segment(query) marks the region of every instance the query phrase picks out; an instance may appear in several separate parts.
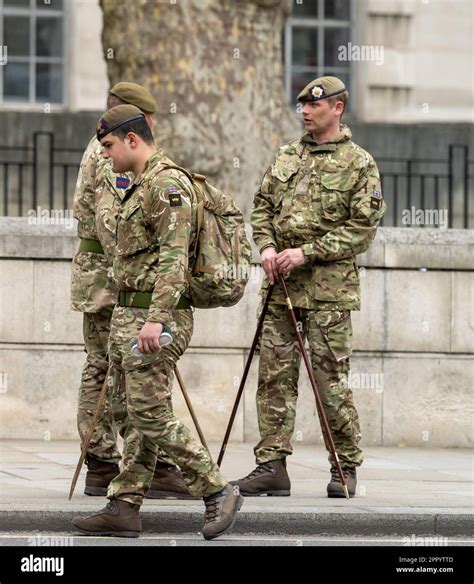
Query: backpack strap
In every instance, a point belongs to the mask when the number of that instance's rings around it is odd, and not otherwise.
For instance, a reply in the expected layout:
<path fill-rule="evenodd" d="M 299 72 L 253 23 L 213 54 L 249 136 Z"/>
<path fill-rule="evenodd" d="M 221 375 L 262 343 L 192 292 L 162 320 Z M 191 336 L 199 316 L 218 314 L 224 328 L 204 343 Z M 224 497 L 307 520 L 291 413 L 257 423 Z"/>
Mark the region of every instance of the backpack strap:
<path fill-rule="evenodd" d="M 177 165 L 173 165 L 164 163 L 156 174 L 159 174 L 166 170 L 177 170 L 185 174 L 191 183 L 197 200 L 196 213 L 196 236 L 194 246 L 194 257 L 195 263 L 194 270 L 202 271 L 203 267 L 199 265 L 198 258 L 199 237 L 204 223 L 204 210 L 206 199 L 203 189 L 200 183 L 204 183 L 206 179 L 205 175 L 195 173 L 191 173 L 185 169 Z M 148 222 L 149 211 L 151 208 L 151 199 L 148 185 L 145 181 L 143 187 L 144 209 L 145 221 Z M 172 177 L 175 180 L 186 190 L 185 186 L 178 178 Z"/>
<path fill-rule="evenodd" d="M 144 207 L 143 205 L 145 223 L 149 225 L 149 218 L 151 214 L 150 210 L 151 208 L 151 199 L 147 181 L 145 181 L 142 186 L 143 190 L 143 197 Z"/>
<path fill-rule="evenodd" d="M 179 171 L 186 175 L 191 182 L 194 183 L 193 177 L 193 173 L 191 173 L 187 170 L 182 167 L 175 165 L 164 163 L 163 163 L 161 168 L 158 170 L 157 175 L 165 170 L 172 170 L 174 169 Z"/>

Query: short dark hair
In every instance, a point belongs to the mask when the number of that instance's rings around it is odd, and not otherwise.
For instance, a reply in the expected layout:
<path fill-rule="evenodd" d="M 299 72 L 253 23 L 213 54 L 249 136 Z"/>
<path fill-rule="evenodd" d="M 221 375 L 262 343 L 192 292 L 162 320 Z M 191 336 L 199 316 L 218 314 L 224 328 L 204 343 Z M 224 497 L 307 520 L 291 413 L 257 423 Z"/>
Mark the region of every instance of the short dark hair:
<path fill-rule="evenodd" d="M 153 135 L 149 126 L 144 117 L 140 119 L 131 121 L 122 125 L 111 133 L 116 136 L 123 141 L 126 135 L 130 132 L 137 134 L 141 138 L 149 145 L 154 143 Z"/>
<path fill-rule="evenodd" d="M 110 109 L 115 106 L 124 104 L 127 102 L 125 102 L 121 99 L 115 95 L 109 94 L 107 100 L 107 109 Z"/>
<path fill-rule="evenodd" d="M 342 102 L 344 107 L 341 117 L 345 110 L 349 97 L 349 92 L 346 90 L 341 93 L 337 95 L 330 97 L 326 98 L 328 102 L 331 107 L 337 102 L 340 101 Z"/>

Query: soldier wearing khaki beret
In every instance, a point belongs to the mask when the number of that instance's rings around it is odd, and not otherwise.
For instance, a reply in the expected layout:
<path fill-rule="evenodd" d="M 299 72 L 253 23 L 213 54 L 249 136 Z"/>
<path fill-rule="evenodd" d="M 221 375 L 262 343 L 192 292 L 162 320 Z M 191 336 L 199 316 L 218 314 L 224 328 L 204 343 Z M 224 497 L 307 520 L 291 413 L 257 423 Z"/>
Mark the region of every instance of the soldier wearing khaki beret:
<path fill-rule="evenodd" d="M 112 262 L 115 239 L 115 229 L 118 210 L 132 175 L 126 172 L 118 174 L 112 171 L 110 160 L 103 160 L 100 144 L 95 135 L 90 141 L 82 158 L 74 196 L 74 215 L 78 222 L 79 247 L 72 264 L 71 303 L 72 309 L 83 313 L 83 331 L 86 356 L 79 390 L 77 421 L 80 436 L 83 440 L 91 421 L 108 368 L 108 353 L 107 346 L 113 309 L 117 301 L 118 291 L 113 275 Z M 86 457 L 87 471 L 84 494 L 95 496 L 105 496 L 110 482 L 119 472 L 120 453 L 117 447 L 117 430 L 123 437 L 127 432 L 129 423 L 124 391 L 119 379 L 113 379 L 114 388 L 108 392 L 108 399 L 96 426 Z M 180 471 L 169 458 L 160 454 L 157 462 L 152 484 L 147 496 L 153 498 L 192 498 L 185 484 Z M 153 115 L 157 110 L 156 102 L 148 90 L 141 85 L 128 82 L 119 82 L 110 89 L 107 101 L 108 109 L 123 103 L 138 107 L 149 126 L 153 128 Z"/>
<path fill-rule="evenodd" d="M 97 138 L 104 148 L 103 157 L 112 159 L 115 172 L 132 171 L 135 179 L 123 198 L 117 222 L 113 267 L 119 291 L 119 299 L 112 316 L 109 349 L 112 370 L 124 375 L 128 410 L 133 434 L 129 433 L 124 442 L 124 456 L 127 460 L 119 475 L 112 480 L 107 495 L 110 501 L 104 509 L 88 517 L 77 517 L 72 520 L 73 525 L 87 535 L 112 535 L 124 537 L 138 537 L 143 530 L 139 510 L 151 481 L 159 447 L 180 467 L 189 490 L 204 499 L 205 511 L 202 533 L 205 539 L 214 539 L 231 529 L 243 500 L 238 491 L 227 482 L 205 448 L 174 413 L 169 400 L 176 363 L 187 349 L 193 332 L 193 313 L 188 296 L 188 266 L 195 249 L 197 234 L 197 196 L 187 174 L 177 167 L 169 168 L 169 159 L 154 145 L 152 135 L 140 110 L 132 105 L 119 105 L 104 113 L 97 127 Z M 172 332 L 173 342 L 161 347 L 161 334 L 165 325 Z M 132 340 L 137 338 L 140 354 L 132 354 L 130 348 Z M 134 444 L 135 435 L 139 442 L 139 449 Z"/>
<path fill-rule="evenodd" d="M 356 490 L 356 470 L 364 459 L 359 443 L 361 436 L 358 415 L 348 383 L 349 359 L 352 352 L 352 331 L 350 310 L 360 310 L 360 285 L 355 256 L 366 251 L 375 237 L 378 225 L 385 211 L 377 167 L 371 155 L 352 141 L 350 128 L 340 122 L 349 94 L 340 78 L 327 76 L 313 80 L 298 94 L 306 134 L 281 147 L 274 161 L 265 174 L 261 185 L 255 196 L 252 220 L 254 240 L 260 251 L 265 277 L 261 293 L 266 294 L 269 282 L 273 283 L 280 273 L 286 276 L 290 298 L 301 326 L 302 335 L 308 339 L 312 367 L 350 494 L 354 497 Z M 244 478 L 234 482 L 246 496 L 266 495 L 289 496 L 291 487 L 285 458 L 292 453 L 291 441 L 295 425 L 299 369 L 301 356 L 282 293 L 277 285 L 263 325 L 256 401 L 260 439 L 254 450 L 258 467 Z M 331 476 L 327 489 L 328 497 L 345 497 L 333 458 L 330 454 Z"/>

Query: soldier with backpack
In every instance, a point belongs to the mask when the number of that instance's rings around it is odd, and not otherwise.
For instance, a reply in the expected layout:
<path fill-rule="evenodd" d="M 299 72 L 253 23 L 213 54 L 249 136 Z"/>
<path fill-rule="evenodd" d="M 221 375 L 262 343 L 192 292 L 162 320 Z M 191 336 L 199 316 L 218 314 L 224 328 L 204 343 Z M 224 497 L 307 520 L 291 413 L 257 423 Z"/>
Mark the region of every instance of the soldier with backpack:
<path fill-rule="evenodd" d="M 189 491 L 194 495 L 203 497 L 206 509 L 202 532 L 205 539 L 218 537 L 231 528 L 243 500 L 237 488 L 233 488 L 222 475 L 207 451 L 170 409 L 169 404 L 174 366 L 189 344 L 193 327 L 192 301 L 206 303 L 206 289 L 219 288 L 218 265 L 206 263 L 201 249 L 207 247 L 212 257 L 212 244 L 204 238 L 222 211 L 235 221 L 227 241 L 222 241 L 224 249 L 240 249 L 239 258 L 229 253 L 225 260 L 250 260 L 248 242 L 240 226 L 244 222 L 238 210 L 205 181 L 165 162 L 163 151 L 154 147 L 152 135 L 141 111 L 132 105 L 120 105 L 109 110 L 100 118 L 96 135 L 104 149 L 103 157 L 112 159 L 114 172 L 132 172 L 135 178 L 123 199 L 117 223 L 117 239 L 113 267 L 119 290 L 119 300 L 112 317 L 109 351 L 112 367 L 122 371 L 125 378 L 130 423 L 139 437 L 140 449 L 130 452 L 126 439 L 123 457 L 129 457 L 129 463 L 110 484 L 108 492 L 109 503 L 102 511 L 89 517 L 73 519 L 73 525 L 85 534 L 138 537 L 142 529 L 139 509 L 151 481 L 159 448 L 179 466 Z M 223 283 L 220 306 L 238 301 L 243 292 L 243 282 Z M 159 339 L 164 326 L 171 330 L 174 342 L 160 349 Z M 130 343 L 136 338 L 142 355 L 132 354 Z"/>
<path fill-rule="evenodd" d="M 81 378 L 78 400 L 77 420 L 80 437 L 83 443 L 95 411 L 102 386 L 108 370 L 108 352 L 107 347 L 112 313 L 118 294 L 113 276 L 112 261 L 115 242 L 115 231 L 116 217 L 122 197 L 131 180 L 131 176 L 113 173 L 108 160 L 104 160 L 101 155 L 102 148 L 95 135 L 90 141 L 83 156 L 74 196 L 74 215 L 78 222 L 79 248 L 73 259 L 71 285 L 71 308 L 83 313 L 83 326 L 86 357 Z M 91 496 L 105 496 L 110 481 L 119 474 L 119 465 L 121 454 L 117 446 L 117 431 L 123 437 L 128 430 L 128 417 L 124 392 L 120 387 L 120 380 L 115 380 L 116 391 L 107 393 L 106 402 L 97 421 L 85 459 L 87 470 L 84 493 Z M 153 479 L 146 498 L 166 498 L 191 499 L 178 467 L 160 453 L 158 457 Z M 119 82 L 110 89 L 107 104 L 108 109 L 117 105 L 128 104 L 136 106 L 142 111 L 149 126 L 153 129 L 153 115 L 157 109 L 156 101 L 144 86 L 128 82 Z"/>

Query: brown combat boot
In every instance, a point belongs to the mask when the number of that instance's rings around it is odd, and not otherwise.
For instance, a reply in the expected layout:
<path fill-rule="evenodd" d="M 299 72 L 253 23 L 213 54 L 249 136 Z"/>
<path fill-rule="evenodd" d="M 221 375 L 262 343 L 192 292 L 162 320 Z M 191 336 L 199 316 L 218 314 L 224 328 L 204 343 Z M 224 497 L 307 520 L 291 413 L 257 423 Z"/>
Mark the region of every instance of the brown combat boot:
<path fill-rule="evenodd" d="M 238 486 L 243 496 L 259 496 L 263 495 L 272 496 L 290 496 L 291 483 L 286 468 L 286 460 L 282 459 L 260 464 L 248 475 L 241 479 L 233 481 L 230 484 Z"/>
<path fill-rule="evenodd" d="M 86 535 L 126 537 L 134 538 L 138 537 L 142 529 L 141 519 L 139 515 L 139 505 L 135 505 L 119 499 L 111 499 L 107 505 L 102 510 L 95 514 L 87 517 L 74 517 L 72 521 L 73 526 Z"/>
<path fill-rule="evenodd" d="M 336 467 L 331 467 L 331 479 L 327 486 L 327 493 L 329 498 L 344 498 L 345 496 L 344 490 Z M 348 490 L 349 496 L 351 498 L 355 496 L 357 483 L 356 468 L 342 468 L 343 473 L 345 478 Z"/>
<path fill-rule="evenodd" d="M 234 524 L 237 513 L 240 509 L 243 503 L 243 497 L 240 495 L 238 487 L 232 486 L 229 482 L 222 491 L 210 496 L 203 498 L 206 508 L 202 533 L 204 539 L 209 540 L 219 537 L 231 529 Z"/>
<path fill-rule="evenodd" d="M 157 461 L 153 478 L 149 489 L 145 495 L 146 498 L 157 499 L 199 499 L 202 497 L 193 496 L 189 491 L 186 485 L 181 472 L 179 468 L 175 466 L 170 466 L 158 461 Z"/>
<path fill-rule="evenodd" d="M 120 471 L 117 464 L 103 461 L 96 458 L 90 455 L 86 455 L 86 464 L 88 468 L 86 476 L 84 494 L 91 496 L 106 496 L 109 483 L 118 475 Z"/>

